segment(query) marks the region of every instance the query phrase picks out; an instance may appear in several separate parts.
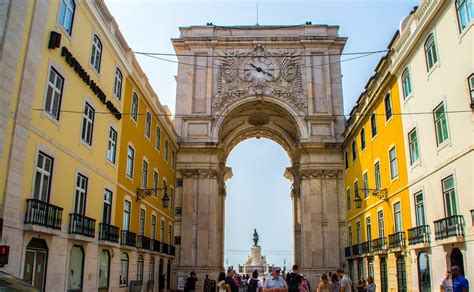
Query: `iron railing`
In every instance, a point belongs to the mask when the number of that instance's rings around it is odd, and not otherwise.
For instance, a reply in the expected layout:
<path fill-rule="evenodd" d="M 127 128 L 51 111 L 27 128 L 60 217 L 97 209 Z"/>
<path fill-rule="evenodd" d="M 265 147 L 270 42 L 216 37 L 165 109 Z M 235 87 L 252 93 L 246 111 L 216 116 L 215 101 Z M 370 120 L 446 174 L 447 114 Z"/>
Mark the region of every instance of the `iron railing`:
<path fill-rule="evenodd" d="M 153 251 L 157 252 L 161 252 L 161 242 L 157 240 L 151 240 L 150 249 Z"/>
<path fill-rule="evenodd" d="M 95 236 L 95 228 L 96 220 L 80 214 L 74 213 L 70 213 L 72 214 L 69 214 L 70 219 L 69 228 L 69 233 L 74 234 L 85 235 L 83 236 L 94 238 Z"/>
<path fill-rule="evenodd" d="M 138 235 L 137 240 L 137 247 L 143 249 L 149 250 L 150 248 L 150 238 L 147 237 L 143 235 Z"/>
<path fill-rule="evenodd" d="M 165 243 L 162 243 L 161 245 L 162 249 L 161 247 L 161 253 L 166 254 L 170 253 L 169 252 L 169 245 Z"/>
<path fill-rule="evenodd" d="M 386 237 L 381 237 L 372 240 L 372 250 L 373 252 L 385 250 L 386 248 Z"/>
<path fill-rule="evenodd" d="M 347 246 L 349 247 L 345 247 L 345 257 L 351 257 L 352 255 L 352 250 L 351 246 Z"/>
<path fill-rule="evenodd" d="M 120 243 L 123 247 L 124 246 L 136 247 L 136 238 L 137 238 L 136 234 L 130 231 L 126 230 L 122 230 Z"/>
<path fill-rule="evenodd" d="M 46 202 L 35 199 L 27 199 L 27 208 L 25 216 L 25 224 L 31 224 L 43 226 L 53 229 L 57 230 L 61 229 L 62 218 L 62 214 L 63 208 L 50 204 Z"/>
<path fill-rule="evenodd" d="M 430 241 L 430 233 L 431 235 L 430 226 L 428 225 L 421 225 L 423 226 L 419 226 L 412 228 L 408 229 L 408 241 L 409 245 L 412 245 L 420 243 L 429 243 Z"/>
<path fill-rule="evenodd" d="M 371 241 L 369 240 L 370 241 L 363 242 L 361 245 L 361 253 L 363 254 L 367 254 L 371 252 L 372 250 L 371 245 Z"/>
<path fill-rule="evenodd" d="M 119 228 L 115 226 L 108 224 L 104 223 L 100 223 L 99 226 L 99 240 L 103 240 L 112 242 L 117 243 L 119 242 Z"/>
<path fill-rule="evenodd" d="M 451 216 L 438 220 L 434 221 L 435 231 L 435 240 L 439 240 L 455 236 L 464 236 L 464 219 L 462 215 L 455 215 Z"/>
<path fill-rule="evenodd" d="M 352 252 L 353 256 L 357 256 L 362 254 L 362 251 L 361 244 L 355 244 L 357 245 L 353 245 L 352 248 Z"/>
<path fill-rule="evenodd" d="M 169 248 L 169 252 L 168 254 L 172 256 L 175 256 L 175 246 L 170 245 Z"/>
<path fill-rule="evenodd" d="M 388 236 L 389 246 L 389 248 L 393 249 L 394 248 L 404 248 L 406 244 L 405 243 L 405 234 L 402 230 L 401 232 L 397 232 Z"/>

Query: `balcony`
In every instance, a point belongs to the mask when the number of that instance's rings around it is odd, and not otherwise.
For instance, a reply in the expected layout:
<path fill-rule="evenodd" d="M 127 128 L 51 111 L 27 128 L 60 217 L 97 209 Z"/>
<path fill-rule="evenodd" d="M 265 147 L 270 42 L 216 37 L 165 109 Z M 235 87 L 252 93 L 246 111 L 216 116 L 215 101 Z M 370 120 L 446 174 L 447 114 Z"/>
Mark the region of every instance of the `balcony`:
<path fill-rule="evenodd" d="M 412 245 L 430 243 L 430 233 L 431 235 L 430 226 L 428 225 L 424 225 L 416 227 L 409 229 L 408 230 L 408 241 L 409 245 Z"/>
<path fill-rule="evenodd" d="M 62 214 L 63 208 L 58 207 L 54 205 L 35 199 L 27 199 L 27 208 L 25 216 L 25 224 L 29 224 L 38 225 L 57 230 L 61 230 Z"/>
<path fill-rule="evenodd" d="M 137 248 L 139 248 L 149 250 L 150 248 L 150 238 L 147 237 L 143 235 L 138 235 L 137 242 Z"/>
<path fill-rule="evenodd" d="M 358 256 L 362 254 L 362 248 L 361 244 L 356 244 L 351 247 L 352 251 L 352 255 L 354 256 Z"/>
<path fill-rule="evenodd" d="M 386 249 L 386 237 L 382 237 L 372 240 L 372 250 L 373 252 L 377 252 L 382 251 Z"/>
<path fill-rule="evenodd" d="M 162 243 L 161 253 L 162 252 L 164 254 L 168 254 L 169 252 L 169 245 L 165 243 Z"/>
<path fill-rule="evenodd" d="M 136 247 L 136 234 L 130 231 L 124 230 L 122 230 L 120 244 L 123 246 Z"/>
<path fill-rule="evenodd" d="M 161 242 L 157 240 L 151 239 L 150 246 L 150 250 L 157 252 L 161 252 Z"/>
<path fill-rule="evenodd" d="M 71 234 L 75 234 L 82 235 L 87 237 L 94 238 L 95 236 L 95 228 L 96 220 L 79 214 L 74 213 L 70 213 L 72 214 L 69 214 L 70 219 L 69 228 L 69 233 Z"/>
<path fill-rule="evenodd" d="M 174 256 L 175 256 L 175 246 L 170 245 L 169 248 L 169 255 Z"/>
<path fill-rule="evenodd" d="M 119 228 L 115 226 L 104 223 L 100 223 L 99 226 L 100 227 L 99 234 L 99 240 L 102 240 L 117 243 L 119 242 Z"/>
<path fill-rule="evenodd" d="M 405 240 L 405 234 L 402 230 L 402 232 L 397 232 L 393 234 L 390 234 L 388 238 L 389 244 L 389 248 L 392 249 L 401 249 L 405 248 L 406 245 Z"/>
<path fill-rule="evenodd" d="M 371 249 L 372 244 L 371 241 L 366 241 L 361 244 L 361 253 L 363 254 L 367 254 L 372 252 L 372 247 Z"/>
<path fill-rule="evenodd" d="M 352 249 L 350 245 L 349 247 L 345 247 L 345 257 L 347 258 L 352 256 Z"/>
<path fill-rule="evenodd" d="M 446 239 L 452 237 L 464 237 L 464 219 L 462 215 L 456 215 L 448 217 L 438 220 L 434 221 L 435 231 L 435 240 L 441 240 Z"/>

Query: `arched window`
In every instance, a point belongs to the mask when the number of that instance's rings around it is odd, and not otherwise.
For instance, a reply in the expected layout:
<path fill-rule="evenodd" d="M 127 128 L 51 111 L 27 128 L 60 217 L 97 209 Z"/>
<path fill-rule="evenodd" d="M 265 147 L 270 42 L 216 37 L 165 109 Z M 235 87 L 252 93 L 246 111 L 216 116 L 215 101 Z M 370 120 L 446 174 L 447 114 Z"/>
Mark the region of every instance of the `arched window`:
<path fill-rule="evenodd" d="M 110 255 L 108 250 L 102 250 L 100 255 L 99 262 L 99 276 L 98 274 L 99 281 L 98 283 L 99 289 L 107 289 L 109 286 L 110 265 Z"/>
<path fill-rule="evenodd" d="M 129 258 L 127 253 L 122 253 L 121 258 L 121 270 L 120 275 L 119 286 L 124 287 L 126 287 L 128 284 L 128 276 L 129 262 Z"/>
<path fill-rule="evenodd" d="M 92 45 L 91 57 L 90 62 L 93 67 L 94 68 L 95 68 L 97 72 L 100 72 L 100 70 L 101 56 L 103 47 L 101 42 L 97 35 L 94 35 Z"/>
<path fill-rule="evenodd" d="M 152 281 L 152 282 L 154 281 L 155 269 L 155 261 L 154 257 L 150 257 L 149 266 L 149 274 L 148 281 Z"/>
<path fill-rule="evenodd" d="M 137 267 L 137 281 L 143 283 L 143 277 L 144 263 L 143 256 L 139 255 L 141 256 L 138 256 Z"/>
<path fill-rule="evenodd" d="M 430 292 L 431 290 L 431 283 L 430 266 L 428 254 L 425 252 L 420 252 L 418 256 L 418 271 L 419 291 L 422 292 Z"/>
<path fill-rule="evenodd" d="M 384 292 L 388 292 L 388 276 L 387 263 L 386 258 L 381 258 L 380 261 L 380 275 L 381 291 Z"/>
<path fill-rule="evenodd" d="M 460 31 L 462 31 L 468 24 L 472 19 L 474 15 L 473 6 L 472 0 L 456 0 L 456 7 L 457 15 L 459 26 Z"/>
<path fill-rule="evenodd" d="M 406 98 L 411 94 L 412 90 L 410 75 L 410 73 L 408 67 L 403 71 L 402 76 L 402 83 L 404 98 Z"/>
<path fill-rule="evenodd" d="M 457 266 L 460 268 L 462 276 L 463 274 L 464 276 L 464 264 L 463 255 L 459 248 L 453 248 L 450 255 L 451 265 L 451 267 L 456 266 Z"/>
<path fill-rule="evenodd" d="M 424 44 L 426 61 L 427 63 L 427 67 L 428 71 L 432 69 L 435 64 L 437 63 L 438 59 L 434 35 L 431 33 L 428 37 Z"/>
<path fill-rule="evenodd" d="M 59 23 L 65 30 L 70 36 L 71 34 L 74 15 L 75 9 L 75 4 L 73 0 L 61 0 L 60 3 L 59 17 L 58 21 Z"/>
<path fill-rule="evenodd" d="M 115 74 L 114 85 L 114 94 L 120 101 L 121 99 L 122 87 L 123 81 L 123 77 L 122 73 L 119 68 L 116 68 Z"/>
<path fill-rule="evenodd" d="M 397 266 L 397 279 L 398 291 L 401 292 L 405 292 L 407 291 L 407 287 L 406 272 L 405 260 L 404 256 L 400 255 L 397 258 L 396 264 Z"/>
<path fill-rule="evenodd" d="M 69 263 L 68 282 L 67 287 L 68 291 L 71 290 L 82 290 L 83 282 L 84 260 L 84 252 L 81 246 L 75 245 L 71 248 Z"/>

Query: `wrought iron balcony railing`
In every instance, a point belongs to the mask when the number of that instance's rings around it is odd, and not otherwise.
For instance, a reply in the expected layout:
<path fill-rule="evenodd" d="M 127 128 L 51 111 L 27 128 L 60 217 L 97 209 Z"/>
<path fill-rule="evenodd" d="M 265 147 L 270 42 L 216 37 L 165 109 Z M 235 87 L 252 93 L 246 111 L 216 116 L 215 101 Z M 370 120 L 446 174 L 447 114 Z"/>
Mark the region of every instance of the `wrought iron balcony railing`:
<path fill-rule="evenodd" d="M 423 226 L 419 226 L 412 228 L 408 229 L 408 241 L 409 245 L 412 245 L 422 243 L 429 243 L 430 241 L 430 233 L 431 235 L 430 226 L 428 225 L 421 225 Z"/>
<path fill-rule="evenodd" d="M 150 248 L 150 238 L 147 237 L 143 235 L 138 235 L 137 240 L 137 247 L 143 249 L 149 250 Z"/>
<path fill-rule="evenodd" d="M 170 253 L 169 252 L 169 245 L 165 243 L 162 243 L 161 246 L 162 246 L 161 253 L 166 254 Z"/>
<path fill-rule="evenodd" d="M 372 241 L 371 247 L 372 245 L 372 251 L 374 252 L 381 251 L 386 249 L 386 237 L 382 237 L 374 239 Z"/>
<path fill-rule="evenodd" d="M 438 220 L 434 221 L 435 231 L 435 240 L 439 240 L 451 237 L 464 236 L 464 219 L 462 215 L 456 215 L 448 217 Z"/>
<path fill-rule="evenodd" d="M 153 240 L 153 238 L 150 243 L 150 250 L 157 252 L 161 252 L 161 242 L 157 240 Z"/>
<path fill-rule="evenodd" d="M 175 256 L 175 246 L 170 245 L 169 248 L 169 255 L 171 256 Z"/>
<path fill-rule="evenodd" d="M 119 242 L 119 228 L 115 226 L 108 224 L 104 223 L 100 223 L 99 226 L 99 240 L 103 240 L 112 242 L 117 243 Z"/>
<path fill-rule="evenodd" d="M 367 254 L 372 252 L 372 247 L 371 249 L 372 244 L 370 240 L 369 241 L 363 242 L 361 245 L 361 253 L 363 254 Z"/>
<path fill-rule="evenodd" d="M 123 246 L 137 247 L 136 246 L 136 238 L 137 238 L 136 234 L 130 231 L 126 230 L 122 230 L 121 236 L 121 240 L 120 244 Z"/>
<path fill-rule="evenodd" d="M 394 248 L 403 248 L 406 246 L 405 241 L 405 234 L 402 230 L 402 232 L 397 232 L 393 234 L 390 234 L 388 238 L 389 242 L 389 248 L 393 249 Z"/>
<path fill-rule="evenodd" d="M 74 234 L 85 235 L 83 236 L 94 238 L 95 236 L 95 228 L 96 220 L 80 214 L 74 213 L 70 213 L 72 214 L 69 214 L 70 219 L 69 228 L 69 233 Z"/>
<path fill-rule="evenodd" d="M 345 248 L 345 257 L 351 257 L 352 255 L 352 247 L 350 246 L 346 247 Z"/>
<path fill-rule="evenodd" d="M 57 230 L 61 230 L 62 218 L 62 214 L 63 208 L 50 204 L 46 202 L 35 199 L 27 199 L 27 208 L 25 216 L 25 224 L 31 224 L 38 225 Z"/>

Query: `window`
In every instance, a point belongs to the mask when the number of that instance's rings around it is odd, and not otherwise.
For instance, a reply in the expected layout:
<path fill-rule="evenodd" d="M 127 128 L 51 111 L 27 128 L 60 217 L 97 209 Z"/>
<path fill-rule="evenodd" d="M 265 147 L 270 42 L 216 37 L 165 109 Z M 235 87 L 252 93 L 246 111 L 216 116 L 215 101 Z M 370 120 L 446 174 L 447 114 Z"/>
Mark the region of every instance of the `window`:
<path fill-rule="evenodd" d="M 53 162 L 54 162 L 53 158 L 41 152 L 39 152 L 37 157 L 35 178 L 34 185 L 33 194 L 33 198 L 45 202 L 49 202 L 49 199 L 51 184 L 53 168 Z"/>
<path fill-rule="evenodd" d="M 438 105 L 433 112 L 434 117 L 435 129 L 436 133 L 437 143 L 438 146 L 447 140 L 449 136 L 448 131 L 447 118 L 444 103 L 440 103 L 442 104 Z"/>
<path fill-rule="evenodd" d="M 368 180 L 368 172 L 365 172 L 363 175 L 363 188 L 364 198 L 368 198 L 369 194 L 368 191 L 369 187 Z"/>
<path fill-rule="evenodd" d="M 88 182 L 88 178 L 78 173 L 76 177 L 75 197 L 74 202 L 74 213 L 77 214 L 85 216 L 87 190 Z"/>
<path fill-rule="evenodd" d="M 400 232 L 403 230 L 402 223 L 401 204 L 400 202 L 398 202 L 393 205 L 394 210 L 394 221 L 395 233 Z"/>
<path fill-rule="evenodd" d="M 366 238 L 369 243 L 372 239 L 371 222 L 371 218 L 370 216 L 366 218 Z"/>
<path fill-rule="evenodd" d="M 146 112 L 146 116 L 145 131 L 145 136 L 148 138 L 150 138 L 151 132 L 151 114 L 148 112 Z"/>
<path fill-rule="evenodd" d="M 422 292 L 431 292 L 431 279 L 430 266 L 429 257 L 427 253 L 425 252 L 420 252 L 418 255 L 418 261 L 417 259 L 418 267 L 418 273 L 419 291 Z"/>
<path fill-rule="evenodd" d="M 387 262 L 385 257 L 384 257 L 380 259 L 380 278 L 381 288 L 381 292 L 388 292 L 388 273 Z"/>
<path fill-rule="evenodd" d="M 448 217 L 456 215 L 458 215 L 457 206 L 455 187 L 454 179 L 452 175 L 450 175 L 450 176 L 442 180 L 442 187 L 444 202 L 445 216 Z"/>
<path fill-rule="evenodd" d="M 150 257 L 149 266 L 148 273 L 149 271 L 148 280 L 149 281 L 154 281 L 155 267 L 155 261 L 154 257 Z"/>
<path fill-rule="evenodd" d="M 139 226 L 139 235 L 144 235 L 145 223 L 145 219 L 146 213 L 145 209 L 140 208 L 142 209 L 140 209 Z"/>
<path fill-rule="evenodd" d="M 358 181 L 355 181 L 354 184 L 354 195 L 355 197 L 360 195 L 358 193 L 359 188 L 358 185 Z"/>
<path fill-rule="evenodd" d="M 415 204 L 416 220 L 417 226 L 421 226 L 425 225 L 425 217 L 424 200 L 423 193 L 421 192 L 419 192 L 414 195 Z"/>
<path fill-rule="evenodd" d="M 98 285 L 99 290 L 103 289 L 107 291 L 109 286 L 110 266 L 110 255 L 108 251 L 109 250 L 102 250 L 100 254 L 99 262 Z"/>
<path fill-rule="evenodd" d="M 356 236 L 357 244 L 360 244 L 361 242 L 361 226 L 360 221 L 357 221 L 356 224 Z"/>
<path fill-rule="evenodd" d="M 410 74 L 409 68 L 407 66 L 402 73 L 402 84 L 403 94 L 405 99 L 411 94 L 412 90 L 412 88 Z"/>
<path fill-rule="evenodd" d="M 472 20 L 474 12 L 473 9 L 473 5 L 472 0 L 456 0 L 456 6 L 458 22 L 460 31 L 462 31 L 469 23 Z"/>
<path fill-rule="evenodd" d="M 174 191 L 173 187 L 170 187 L 170 209 L 173 210 L 174 208 L 175 199 L 174 198 Z"/>
<path fill-rule="evenodd" d="M 175 167 L 175 151 L 176 150 L 172 149 L 171 154 L 171 167 L 174 171 Z"/>
<path fill-rule="evenodd" d="M 468 84 L 470 93 L 471 103 L 471 108 L 474 108 L 474 73 L 468 77 Z"/>
<path fill-rule="evenodd" d="M 117 139 L 117 132 L 111 127 L 110 126 L 109 133 L 109 138 L 107 152 L 107 158 L 111 163 L 115 164 L 116 155 Z"/>
<path fill-rule="evenodd" d="M 162 192 L 162 198 L 164 195 L 166 191 L 167 193 L 167 183 L 165 179 L 163 179 L 162 184 L 162 189 L 163 187 Z"/>
<path fill-rule="evenodd" d="M 374 277 L 374 267 L 373 258 L 369 258 L 368 261 L 368 276 Z"/>
<path fill-rule="evenodd" d="M 82 124 L 81 139 L 86 143 L 89 145 L 92 145 L 93 130 L 94 124 L 95 109 L 87 102 L 85 102 L 83 116 Z"/>
<path fill-rule="evenodd" d="M 394 178 L 398 177 L 398 168 L 397 159 L 396 148 L 394 147 L 389 150 L 389 154 L 390 166 L 391 179 L 396 179 Z"/>
<path fill-rule="evenodd" d="M 347 205 L 347 210 L 351 210 L 351 200 L 350 189 L 347 189 L 346 193 Z"/>
<path fill-rule="evenodd" d="M 153 196 L 157 197 L 155 196 L 157 196 L 158 189 L 157 191 L 158 187 L 158 172 L 155 170 L 153 174 L 153 190 L 154 188 Z"/>
<path fill-rule="evenodd" d="M 68 275 L 67 291 L 82 291 L 83 285 L 84 259 L 84 251 L 82 247 L 74 244 L 70 252 Z"/>
<path fill-rule="evenodd" d="M 377 130 L 376 115 L 374 112 L 371 116 L 371 133 L 373 139 L 377 134 Z"/>
<path fill-rule="evenodd" d="M 352 159 L 354 162 L 357 158 L 357 152 L 356 141 L 354 141 L 356 140 L 352 141 L 352 146 L 351 144 L 352 152 Z"/>
<path fill-rule="evenodd" d="M 378 160 L 374 165 L 375 184 L 375 187 L 377 190 L 381 188 L 381 176 L 380 163 Z"/>
<path fill-rule="evenodd" d="M 127 253 L 122 253 L 121 260 L 121 269 L 119 286 L 124 287 L 128 286 L 128 276 L 129 262 L 129 258 Z"/>
<path fill-rule="evenodd" d="M 427 70 L 430 71 L 436 63 L 437 63 L 438 59 L 434 35 L 431 33 L 428 37 L 424 44 L 425 54 L 427 66 Z"/>
<path fill-rule="evenodd" d="M 125 200 L 124 205 L 123 223 L 122 229 L 126 231 L 129 231 L 130 226 L 131 210 L 131 204 L 129 201 Z"/>
<path fill-rule="evenodd" d="M 47 87 L 44 104 L 44 110 L 54 118 L 59 121 L 61 103 L 64 83 L 64 79 L 55 69 L 51 67 L 49 73 Z"/>
<path fill-rule="evenodd" d="M 126 175 L 131 178 L 133 178 L 134 159 L 134 149 L 130 146 L 128 146 L 127 158 Z"/>
<path fill-rule="evenodd" d="M 112 196 L 113 194 L 111 190 L 105 189 L 104 192 L 103 212 L 103 214 L 102 223 L 106 224 L 110 224 L 111 222 L 112 202 Z"/>
<path fill-rule="evenodd" d="M 138 97 L 135 92 L 134 94 L 133 92 L 132 96 L 131 113 L 130 113 L 132 118 L 136 123 L 138 119 L 138 106 L 139 100 L 138 102 Z"/>
<path fill-rule="evenodd" d="M 386 121 L 388 121 L 392 116 L 392 110 L 391 97 L 389 93 L 388 93 L 385 98 L 384 101 L 385 109 L 385 113 Z"/>
<path fill-rule="evenodd" d="M 116 68 L 115 72 L 114 85 L 113 92 L 114 96 L 121 100 L 122 88 L 123 80 L 123 76 L 119 68 Z"/>
<path fill-rule="evenodd" d="M 161 130 L 159 126 L 156 127 L 155 140 L 155 148 L 158 150 L 160 150 L 161 146 Z"/>
<path fill-rule="evenodd" d="M 157 219 L 155 215 L 152 215 L 151 220 L 151 228 L 150 237 L 153 241 L 155 239 L 156 233 L 156 221 Z"/>
<path fill-rule="evenodd" d="M 365 130 L 363 127 L 360 132 L 360 137 L 361 149 L 364 150 L 366 146 L 365 134 Z"/>
<path fill-rule="evenodd" d="M 98 72 L 100 72 L 100 68 L 102 49 L 102 44 L 100 40 L 97 35 L 94 35 L 93 37 L 92 48 L 91 54 L 90 63 L 94 69 Z"/>
<path fill-rule="evenodd" d="M 411 166 L 419 160 L 419 150 L 417 134 L 417 130 L 418 129 L 414 128 L 409 132 L 408 136 L 409 146 L 410 156 L 410 158 Z"/>
<path fill-rule="evenodd" d="M 384 216 L 383 211 L 379 211 L 377 215 L 378 215 L 378 234 L 379 238 L 381 238 L 385 236 L 384 233 Z"/>
<path fill-rule="evenodd" d="M 164 242 L 165 222 L 164 220 L 161 220 L 160 227 L 160 241 L 163 242 Z"/>
<path fill-rule="evenodd" d="M 172 226 L 170 223 L 168 226 L 168 244 L 171 245 L 172 245 Z"/>
<path fill-rule="evenodd" d="M 143 256 L 139 255 L 138 257 L 137 264 L 137 281 L 140 281 L 138 282 L 143 283 L 143 275 L 144 265 Z"/>
<path fill-rule="evenodd" d="M 357 260 L 357 271 L 358 275 L 362 275 L 360 276 L 364 275 L 363 265 L 363 261 L 364 260 L 361 259 Z"/>
<path fill-rule="evenodd" d="M 68 34 L 71 35 L 72 31 L 72 27 L 75 9 L 75 4 L 73 0 L 61 0 L 60 3 L 59 19 L 58 20 L 59 24 L 63 27 Z"/>
<path fill-rule="evenodd" d="M 348 151 L 345 151 L 344 157 L 345 165 L 345 169 L 347 170 L 349 166 Z"/>
<path fill-rule="evenodd" d="M 352 246 L 352 226 L 349 226 L 348 229 L 348 242 L 349 246 Z"/>
<path fill-rule="evenodd" d="M 148 174 L 148 162 L 145 160 L 143 160 L 142 165 L 142 175 L 141 180 L 142 188 L 147 188 Z"/>
<path fill-rule="evenodd" d="M 164 158 L 167 162 L 168 161 L 169 147 L 168 141 L 169 140 L 165 139 L 164 148 Z"/>

